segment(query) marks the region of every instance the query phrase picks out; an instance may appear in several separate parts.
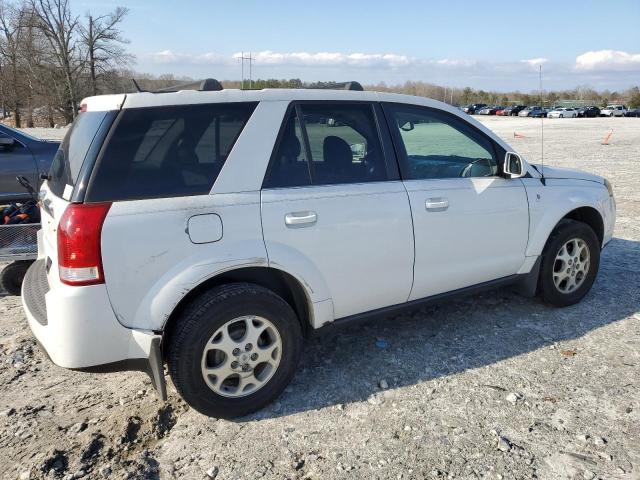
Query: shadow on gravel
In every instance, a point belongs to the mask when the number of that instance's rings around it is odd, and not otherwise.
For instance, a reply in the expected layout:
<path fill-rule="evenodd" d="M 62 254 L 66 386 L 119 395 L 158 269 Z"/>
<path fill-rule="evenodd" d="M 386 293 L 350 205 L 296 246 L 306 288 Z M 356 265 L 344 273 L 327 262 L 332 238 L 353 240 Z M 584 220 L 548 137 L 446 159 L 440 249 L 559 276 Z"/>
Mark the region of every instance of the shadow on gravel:
<path fill-rule="evenodd" d="M 348 328 L 311 339 L 308 343 L 298 372 L 291 385 L 271 406 L 238 421 L 249 421 L 283 416 L 333 405 L 365 401 L 379 391 L 378 382 L 384 378 L 391 389 L 410 385 L 489 365 L 545 347 L 557 342 L 579 338 L 590 331 L 625 318 L 640 311 L 640 242 L 615 238 L 603 251 L 599 275 L 591 291 L 581 303 L 564 309 L 558 309 L 545 305 L 538 298 L 528 299 L 509 291 L 494 291 L 356 327 Z"/>

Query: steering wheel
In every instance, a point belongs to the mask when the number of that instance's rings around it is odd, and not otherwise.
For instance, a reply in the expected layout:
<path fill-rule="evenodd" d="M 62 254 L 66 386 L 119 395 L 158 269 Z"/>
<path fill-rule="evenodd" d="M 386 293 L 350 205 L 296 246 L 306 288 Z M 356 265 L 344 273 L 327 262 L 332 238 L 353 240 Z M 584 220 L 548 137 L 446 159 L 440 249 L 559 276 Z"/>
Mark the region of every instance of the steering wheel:
<path fill-rule="evenodd" d="M 477 158 L 468 164 L 460 171 L 459 176 L 465 178 L 471 177 L 472 170 L 474 165 L 478 164 L 483 161 L 486 162 L 490 172 L 492 171 L 492 164 L 490 159 L 482 158 Z M 491 176 L 491 174 L 487 175 L 482 176 Z"/>

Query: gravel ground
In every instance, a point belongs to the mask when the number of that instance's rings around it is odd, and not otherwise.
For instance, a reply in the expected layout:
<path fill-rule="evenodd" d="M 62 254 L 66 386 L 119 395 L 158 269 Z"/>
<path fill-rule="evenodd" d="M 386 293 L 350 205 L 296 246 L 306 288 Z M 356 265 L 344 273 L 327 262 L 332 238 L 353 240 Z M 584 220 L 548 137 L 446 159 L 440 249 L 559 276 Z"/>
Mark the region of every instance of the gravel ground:
<path fill-rule="evenodd" d="M 580 168 L 607 176 L 614 183 L 618 204 L 618 218 L 614 241 L 604 250 L 601 271 L 591 293 L 579 305 L 557 310 L 507 291 L 492 292 L 356 328 L 322 335 L 310 340 L 297 376 L 278 401 L 255 415 L 235 421 L 208 419 L 187 408 L 169 384 L 169 402 L 159 402 L 144 375 L 138 372 L 96 375 L 67 371 L 53 366 L 37 347 L 27 328 L 18 297 L 0 297 L 0 478 L 51 478 L 242 479 L 247 478 L 310 479 L 351 478 L 636 479 L 640 478 L 640 244 L 640 119 L 597 119 L 562 119 L 545 121 L 545 163 Z M 482 120 L 532 161 L 540 161 L 540 120 L 490 117 Z M 601 140 L 613 128 L 609 146 L 601 145 Z M 513 139 L 514 131 L 526 137 Z"/>

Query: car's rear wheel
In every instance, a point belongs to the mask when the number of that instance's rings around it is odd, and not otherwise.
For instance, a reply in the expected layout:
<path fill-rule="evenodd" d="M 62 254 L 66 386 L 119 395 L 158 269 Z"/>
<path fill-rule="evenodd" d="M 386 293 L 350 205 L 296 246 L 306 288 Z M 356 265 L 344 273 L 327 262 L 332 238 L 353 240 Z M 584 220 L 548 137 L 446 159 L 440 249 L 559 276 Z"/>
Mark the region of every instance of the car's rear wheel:
<path fill-rule="evenodd" d="M 280 297 L 268 289 L 253 284 L 237 283 L 217 287 L 201 295 L 182 312 L 168 338 L 168 351 L 167 358 L 171 377 L 179 393 L 189 405 L 205 415 L 223 418 L 232 418 L 248 414 L 261 408 L 279 395 L 294 375 L 302 349 L 302 335 L 300 323 L 291 307 Z"/>
<path fill-rule="evenodd" d="M 586 224 L 575 220 L 565 219 L 560 222 L 548 240 L 543 253 L 539 281 L 539 286 L 542 298 L 547 302 L 555 306 L 562 307 L 572 305 L 578 302 L 587 294 L 594 282 L 599 268 L 600 252 L 599 240 L 593 230 Z"/>

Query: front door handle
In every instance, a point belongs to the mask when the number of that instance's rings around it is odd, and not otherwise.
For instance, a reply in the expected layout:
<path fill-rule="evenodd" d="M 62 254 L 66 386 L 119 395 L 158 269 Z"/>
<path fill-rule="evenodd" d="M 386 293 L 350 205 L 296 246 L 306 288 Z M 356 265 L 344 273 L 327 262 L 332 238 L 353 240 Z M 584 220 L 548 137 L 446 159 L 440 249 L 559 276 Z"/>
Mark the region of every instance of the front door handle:
<path fill-rule="evenodd" d="M 431 198 L 427 199 L 425 203 L 425 207 L 427 211 L 437 212 L 447 210 L 449 206 L 449 202 L 446 198 L 438 197 L 436 198 Z"/>
<path fill-rule="evenodd" d="M 312 211 L 304 211 L 302 212 L 292 212 L 285 215 L 285 224 L 292 227 L 299 226 L 309 226 L 315 224 L 317 220 L 317 214 Z"/>

